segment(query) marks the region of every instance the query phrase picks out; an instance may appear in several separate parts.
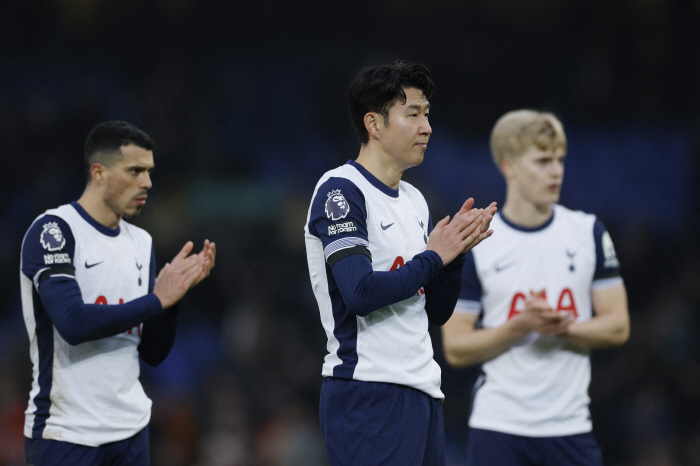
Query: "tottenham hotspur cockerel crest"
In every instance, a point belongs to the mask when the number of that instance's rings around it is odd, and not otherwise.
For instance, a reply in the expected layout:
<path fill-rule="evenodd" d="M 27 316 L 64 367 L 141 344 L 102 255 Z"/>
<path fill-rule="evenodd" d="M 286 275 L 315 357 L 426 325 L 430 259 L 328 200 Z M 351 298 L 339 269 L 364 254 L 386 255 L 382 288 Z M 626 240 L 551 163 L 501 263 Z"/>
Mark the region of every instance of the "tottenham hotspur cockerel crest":
<path fill-rule="evenodd" d="M 49 251 L 56 251 L 62 249 L 66 242 L 61 230 L 57 223 L 58 222 L 50 222 L 43 225 L 43 229 L 40 238 L 41 245 Z"/>
<path fill-rule="evenodd" d="M 325 212 L 328 218 L 334 221 L 341 219 L 347 216 L 349 212 L 349 204 L 345 198 L 339 190 L 334 190 L 328 193 L 328 198 L 325 204 Z"/>

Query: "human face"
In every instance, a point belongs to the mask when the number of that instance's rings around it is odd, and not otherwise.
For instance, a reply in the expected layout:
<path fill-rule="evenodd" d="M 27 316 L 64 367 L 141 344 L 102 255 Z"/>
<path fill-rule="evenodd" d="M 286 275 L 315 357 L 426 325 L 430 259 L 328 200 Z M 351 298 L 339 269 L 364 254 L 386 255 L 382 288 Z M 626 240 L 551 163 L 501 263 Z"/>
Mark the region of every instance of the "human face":
<path fill-rule="evenodd" d="M 380 133 L 379 141 L 384 151 L 402 170 L 422 163 L 427 144 L 432 131 L 431 127 L 428 121 L 430 104 L 421 91 L 415 88 L 405 88 L 406 102 L 397 101 L 388 111 L 388 124 L 385 125 L 383 117 L 378 118 Z"/>
<path fill-rule="evenodd" d="M 106 174 L 106 186 L 104 196 L 104 203 L 119 217 L 129 218 L 139 214 L 146 202 L 147 192 L 152 186 L 150 173 L 154 166 L 152 151 L 130 144 L 120 147 L 123 157 L 111 167 L 105 170 Z"/>
<path fill-rule="evenodd" d="M 561 149 L 547 151 L 532 147 L 519 157 L 511 160 L 506 165 L 506 176 L 509 186 L 509 192 L 538 207 L 547 209 L 554 203 L 558 202 L 564 173 L 564 164 L 565 152 Z"/>

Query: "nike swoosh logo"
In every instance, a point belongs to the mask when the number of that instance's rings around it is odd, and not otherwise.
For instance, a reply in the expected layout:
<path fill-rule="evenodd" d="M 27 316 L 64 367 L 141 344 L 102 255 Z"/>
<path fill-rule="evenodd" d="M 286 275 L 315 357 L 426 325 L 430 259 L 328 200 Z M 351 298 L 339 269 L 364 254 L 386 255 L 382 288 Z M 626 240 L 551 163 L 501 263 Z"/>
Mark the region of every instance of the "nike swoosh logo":
<path fill-rule="evenodd" d="M 497 263 L 495 266 L 495 270 L 496 272 L 500 272 L 506 269 L 515 264 L 515 262 L 511 262 L 504 265 L 500 265 L 500 267 Z"/>
<path fill-rule="evenodd" d="M 89 264 L 87 263 L 87 259 L 85 262 L 85 268 L 88 269 L 100 264 L 104 262 L 105 261 L 97 262 L 99 263 Z"/>
<path fill-rule="evenodd" d="M 380 222 L 380 225 L 383 230 L 385 230 L 392 226 L 395 222 L 392 222 L 392 223 L 385 226 Z"/>

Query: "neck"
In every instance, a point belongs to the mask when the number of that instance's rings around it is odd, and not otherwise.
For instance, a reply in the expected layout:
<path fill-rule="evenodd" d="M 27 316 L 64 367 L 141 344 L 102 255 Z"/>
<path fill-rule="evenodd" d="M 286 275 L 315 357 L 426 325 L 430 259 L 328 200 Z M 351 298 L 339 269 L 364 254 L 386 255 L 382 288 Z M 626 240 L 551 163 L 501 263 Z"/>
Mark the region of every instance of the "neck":
<path fill-rule="evenodd" d="M 116 229 L 119 225 L 122 216 L 116 214 L 104 201 L 102 196 L 89 186 L 88 186 L 77 202 L 95 221 L 111 229 Z"/>
<path fill-rule="evenodd" d="M 361 165 L 381 182 L 393 189 L 397 189 L 403 173 L 407 167 L 398 166 L 386 153 L 370 141 L 369 143 L 362 146 L 356 162 Z"/>
<path fill-rule="evenodd" d="M 520 197 L 512 196 L 507 197 L 501 212 L 509 221 L 521 226 L 531 228 L 537 227 L 545 223 L 551 218 L 553 210 L 551 204 L 536 204 L 528 201 Z"/>

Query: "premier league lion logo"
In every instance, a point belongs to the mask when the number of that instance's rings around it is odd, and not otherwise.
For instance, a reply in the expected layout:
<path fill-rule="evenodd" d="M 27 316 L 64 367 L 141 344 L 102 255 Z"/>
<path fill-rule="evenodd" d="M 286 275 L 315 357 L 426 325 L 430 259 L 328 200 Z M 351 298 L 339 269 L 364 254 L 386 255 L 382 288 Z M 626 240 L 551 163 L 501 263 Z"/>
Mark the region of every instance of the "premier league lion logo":
<path fill-rule="evenodd" d="M 349 205 L 345 197 L 341 194 L 339 188 L 338 190 L 334 190 L 328 193 L 328 198 L 325 204 L 325 213 L 333 221 L 341 219 L 347 216 L 349 212 Z"/>
<path fill-rule="evenodd" d="M 49 251 L 56 251 L 62 249 L 66 241 L 59 226 L 56 222 L 50 222 L 43 225 L 43 230 L 40 236 L 40 241 L 43 247 Z"/>

